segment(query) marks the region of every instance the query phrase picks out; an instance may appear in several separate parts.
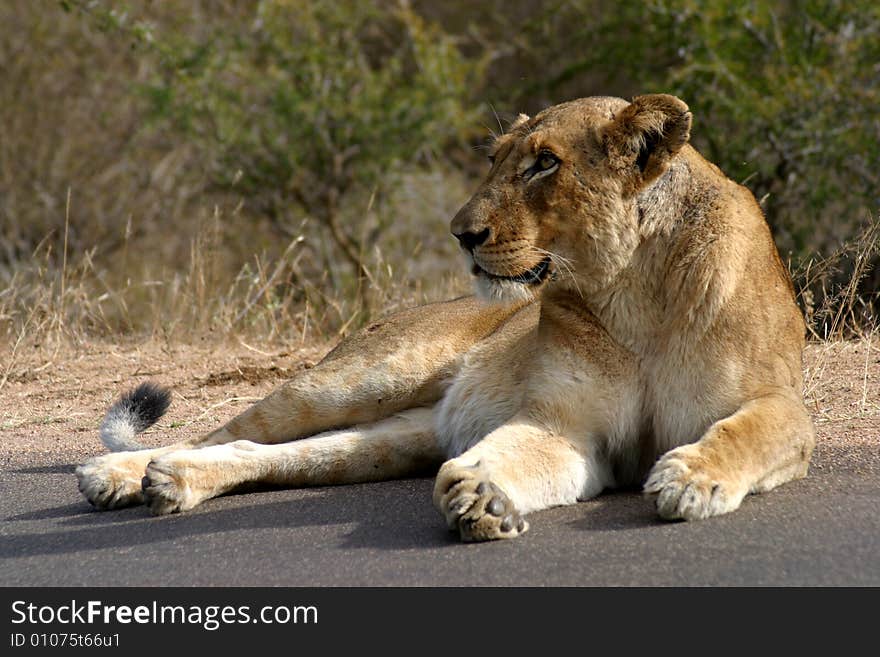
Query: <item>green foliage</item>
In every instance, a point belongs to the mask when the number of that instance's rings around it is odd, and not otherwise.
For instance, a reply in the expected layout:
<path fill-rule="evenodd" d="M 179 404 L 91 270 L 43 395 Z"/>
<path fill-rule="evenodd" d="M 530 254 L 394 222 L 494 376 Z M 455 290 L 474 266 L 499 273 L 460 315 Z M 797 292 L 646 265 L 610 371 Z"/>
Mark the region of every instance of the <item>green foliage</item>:
<path fill-rule="evenodd" d="M 222 22 L 196 40 L 186 33 L 152 35 L 152 46 L 162 55 L 162 75 L 144 90 L 151 103 L 153 118 L 168 120 L 201 146 L 218 184 L 233 187 L 286 232 L 299 225 L 302 210 L 327 227 L 336 245 L 356 268 L 363 268 L 356 230 L 341 225 L 339 212 L 347 194 L 380 195 L 400 170 L 430 161 L 438 151 L 458 142 L 475 123 L 476 113 L 469 102 L 470 89 L 479 84 L 480 62 L 465 60 L 450 37 L 406 8 L 383 9 L 354 0 L 263 0 L 236 22 Z"/>
<path fill-rule="evenodd" d="M 785 247 L 802 256 L 809 250 L 833 245 L 842 237 L 850 237 L 878 202 L 880 173 L 871 163 L 880 159 L 880 126 L 875 113 L 880 104 L 877 63 L 880 59 L 880 12 L 875 2 L 812 1 L 787 3 L 756 1 L 750 3 L 718 2 L 703 10 L 686 2 L 669 2 L 660 7 L 674 43 L 680 44 L 680 62 L 665 75 L 673 92 L 695 99 L 696 110 L 702 112 L 710 158 L 723 162 L 732 177 L 749 181 L 758 198 L 766 197 L 766 211 Z M 821 221 L 825 239 L 820 243 L 814 238 Z"/>

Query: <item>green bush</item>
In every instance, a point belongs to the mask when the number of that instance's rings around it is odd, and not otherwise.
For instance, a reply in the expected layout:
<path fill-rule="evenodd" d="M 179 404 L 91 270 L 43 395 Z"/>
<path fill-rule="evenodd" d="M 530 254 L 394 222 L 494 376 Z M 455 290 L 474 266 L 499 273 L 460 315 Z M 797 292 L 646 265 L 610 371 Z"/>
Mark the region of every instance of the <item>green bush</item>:
<path fill-rule="evenodd" d="M 197 39 L 186 33 L 149 35 L 153 47 L 161 56 L 161 75 L 144 90 L 150 100 L 153 118 L 170 122 L 201 147 L 216 184 L 234 189 L 285 234 L 295 235 L 304 213 L 322 224 L 340 253 L 360 275 L 366 272 L 363 254 L 372 245 L 362 243 L 360 225 L 345 225 L 340 211 L 349 197 L 381 199 L 403 170 L 430 162 L 437 152 L 462 139 L 477 117 L 469 99 L 470 90 L 479 82 L 480 62 L 465 60 L 449 37 L 405 8 L 384 8 L 354 0 L 283 1 L 265 0 L 234 22 L 225 21 Z M 382 231 L 370 231 L 373 244 Z"/>

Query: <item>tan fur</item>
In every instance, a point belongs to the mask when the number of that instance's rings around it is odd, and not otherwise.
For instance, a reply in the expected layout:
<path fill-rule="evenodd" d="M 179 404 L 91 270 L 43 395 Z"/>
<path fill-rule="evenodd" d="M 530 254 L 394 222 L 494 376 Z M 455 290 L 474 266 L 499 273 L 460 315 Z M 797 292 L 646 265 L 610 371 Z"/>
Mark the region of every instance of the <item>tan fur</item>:
<path fill-rule="evenodd" d="M 493 168 L 451 225 L 472 261 L 482 301 L 469 298 L 409 310 L 369 327 L 249 410 L 199 441 L 150 451 L 116 453 L 92 459 L 78 469 L 81 491 L 100 509 L 145 501 L 156 514 L 179 511 L 244 484 L 258 482 L 296 486 L 373 480 L 401 476 L 441 464 L 433 499 L 449 525 L 465 540 L 507 539 L 527 531 L 526 512 L 589 498 L 608 488 L 643 485 L 664 518 L 696 519 L 733 511 L 745 496 L 805 475 L 814 442 L 813 430 L 801 398 L 804 327 L 786 274 L 761 211 L 751 195 L 688 145 L 692 116 L 682 100 L 655 94 L 628 102 L 614 98 L 587 98 L 552 107 L 533 118 L 522 115 L 492 149 Z"/>

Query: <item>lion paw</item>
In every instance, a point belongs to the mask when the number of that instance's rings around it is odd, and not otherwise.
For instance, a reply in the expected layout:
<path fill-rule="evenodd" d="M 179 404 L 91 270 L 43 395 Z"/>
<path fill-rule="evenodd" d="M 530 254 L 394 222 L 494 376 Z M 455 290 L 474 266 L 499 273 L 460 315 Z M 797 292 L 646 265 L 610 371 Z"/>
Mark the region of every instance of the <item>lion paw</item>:
<path fill-rule="evenodd" d="M 461 540 L 468 542 L 482 541 L 515 537 L 526 532 L 529 525 L 522 517 L 506 494 L 496 485 L 484 477 L 476 467 L 453 466 L 443 466 L 438 475 L 434 493 L 435 503 L 445 517 L 450 530 L 458 530 Z"/>
<path fill-rule="evenodd" d="M 92 458 L 75 469 L 79 490 L 94 507 L 101 510 L 109 510 L 142 503 L 141 477 L 143 473 L 143 465 L 135 458 L 123 453 L 116 453 Z"/>
<path fill-rule="evenodd" d="M 172 454 L 156 458 L 147 465 L 145 474 L 142 479 L 141 484 L 145 503 L 153 515 L 164 515 L 187 510 L 194 507 L 209 496 L 201 493 L 191 485 L 191 474 L 186 466 L 177 455 Z"/>
<path fill-rule="evenodd" d="M 662 518 L 672 520 L 676 519 L 695 520 L 723 514 L 736 510 L 740 505 L 747 491 L 740 489 L 718 473 L 712 473 L 699 454 L 698 445 L 687 445 L 672 450 L 666 454 L 655 464 L 644 486 L 644 493 L 655 495 L 658 513 Z"/>

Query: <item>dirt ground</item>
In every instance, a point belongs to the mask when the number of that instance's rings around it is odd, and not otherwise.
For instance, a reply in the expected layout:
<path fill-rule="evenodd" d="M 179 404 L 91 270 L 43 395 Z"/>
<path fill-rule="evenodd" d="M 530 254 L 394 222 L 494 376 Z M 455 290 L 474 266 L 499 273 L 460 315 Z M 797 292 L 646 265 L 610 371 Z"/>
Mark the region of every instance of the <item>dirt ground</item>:
<path fill-rule="evenodd" d="M 62 350 L 44 348 L 27 353 L 3 354 L 0 363 L 0 459 L 3 468 L 39 463 L 72 464 L 105 451 L 96 434 L 103 413 L 121 391 L 145 380 L 154 380 L 173 389 L 173 403 L 167 415 L 141 438 L 146 445 L 168 444 L 210 430 L 238 414 L 296 372 L 315 365 L 332 344 L 314 344 L 283 350 L 265 350 L 254 344 L 171 345 L 153 341 L 147 343 L 120 345 L 97 343 Z M 880 461 L 880 340 L 809 344 L 805 354 L 805 397 L 817 427 L 818 442 L 812 465 L 814 471 L 832 472 L 836 469 L 876 474 Z"/>
<path fill-rule="evenodd" d="M 266 351 L 243 342 L 206 345 L 169 345 L 156 341 L 135 344 L 94 343 L 66 349 L 46 349 L 17 356 L 9 371 L 0 393 L 0 464 L 20 463 L 25 451 L 32 458 L 51 455 L 77 460 L 106 451 L 98 437 L 97 428 L 105 411 L 121 392 L 145 380 L 155 381 L 173 389 L 172 406 L 161 421 L 138 438 L 144 445 L 155 446 L 171 443 L 211 430 L 244 410 L 298 371 L 313 366 L 332 345 L 311 345 L 290 350 Z"/>

